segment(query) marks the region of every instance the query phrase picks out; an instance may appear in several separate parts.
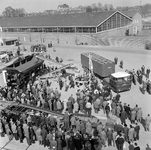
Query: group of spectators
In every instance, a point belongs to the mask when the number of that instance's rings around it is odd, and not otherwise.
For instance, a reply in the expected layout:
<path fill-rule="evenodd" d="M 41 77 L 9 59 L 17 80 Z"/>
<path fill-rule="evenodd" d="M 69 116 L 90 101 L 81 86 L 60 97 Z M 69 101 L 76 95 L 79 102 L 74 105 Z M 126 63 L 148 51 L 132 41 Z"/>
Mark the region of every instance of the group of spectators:
<path fill-rule="evenodd" d="M 150 94 L 151 94 L 151 82 L 149 78 L 150 74 L 150 69 L 149 67 L 147 68 L 146 69 L 144 65 L 141 65 L 143 66 L 139 69 L 135 71 L 134 69 L 132 70 L 126 70 L 126 72 L 130 73 L 132 77 L 132 81 L 135 86 L 137 83 L 137 82 L 141 85 L 142 85 L 140 88 L 140 90 L 144 95 L 146 91 L 147 92 Z M 116 56 L 114 59 L 115 64 L 116 66 L 118 62 L 118 58 Z M 123 60 L 121 60 L 119 66 L 121 68 L 123 68 Z M 146 80 L 143 80 L 143 78 L 146 78 Z"/>
<path fill-rule="evenodd" d="M 6 100 L 13 101 L 23 104 L 31 105 L 62 114 L 63 113 L 63 117 L 52 116 L 52 115 L 35 111 L 31 113 L 25 113 L 16 115 L 7 113 L 4 111 L 1 112 L 0 126 L 0 130 L 1 136 L 7 135 L 10 140 L 14 138 L 22 143 L 24 138 L 26 138 L 28 144 L 30 145 L 38 141 L 40 145 L 46 146 L 51 149 L 60 150 L 64 148 L 71 150 L 100 150 L 104 147 L 109 146 L 116 146 L 118 150 L 123 150 L 126 142 L 129 142 L 129 150 L 140 150 L 139 146 L 137 144 L 138 139 L 139 141 L 140 124 L 144 120 L 144 127 L 146 131 L 150 130 L 150 126 L 151 118 L 149 114 L 145 119 L 142 118 L 143 113 L 141 108 L 137 105 L 133 108 L 128 104 L 124 103 L 124 104 L 120 101 L 121 95 L 117 93 L 117 95 L 113 97 L 110 87 L 106 86 L 99 82 L 97 78 L 93 76 L 89 77 L 89 74 L 83 74 L 82 77 L 87 82 L 78 82 L 76 81 L 74 76 L 70 75 L 66 78 L 58 76 L 57 81 L 59 88 L 54 88 L 51 83 L 48 79 L 44 80 L 40 80 L 40 78 L 34 81 L 32 80 L 29 81 L 26 89 L 11 88 L 11 87 L 0 88 L 1 97 Z M 96 115 L 100 110 L 105 113 L 109 121 L 114 115 L 118 118 L 116 122 L 110 125 L 104 124 L 101 120 L 97 119 L 93 120 L 93 122 L 91 118 L 93 108 Z M 61 92 L 68 92 L 72 88 L 77 88 L 76 97 L 72 93 L 68 99 L 62 100 L 61 97 Z M 89 120 L 85 121 L 75 114 L 82 114 L 87 116 Z M 127 120 L 130 120 L 131 124 L 129 125 L 127 124 Z"/>

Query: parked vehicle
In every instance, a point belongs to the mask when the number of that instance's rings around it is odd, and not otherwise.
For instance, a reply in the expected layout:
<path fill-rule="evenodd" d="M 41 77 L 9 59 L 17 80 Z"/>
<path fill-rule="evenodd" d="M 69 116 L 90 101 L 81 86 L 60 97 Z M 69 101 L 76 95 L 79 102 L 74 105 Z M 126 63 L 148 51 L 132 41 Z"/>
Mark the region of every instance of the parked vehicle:
<path fill-rule="evenodd" d="M 89 69 L 90 68 L 89 64 L 90 66 L 89 62 L 90 60 L 89 56 L 91 56 L 92 63 L 93 67 L 93 73 L 98 76 L 102 78 L 107 77 L 111 74 L 114 73 L 115 73 L 115 63 L 112 61 L 96 54 L 92 53 L 82 53 L 81 56 L 81 63 L 83 68 Z"/>
<path fill-rule="evenodd" d="M 119 93 L 125 91 L 127 91 L 131 89 L 132 79 L 132 75 L 126 72 L 117 72 L 112 74 L 107 78 L 103 79 L 103 83 L 104 85 L 108 85 L 114 92 Z"/>
<path fill-rule="evenodd" d="M 31 48 L 31 52 L 39 52 L 37 53 L 42 52 L 46 52 L 46 46 L 43 44 L 39 44 L 35 45 L 32 45 Z"/>
<path fill-rule="evenodd" d="M 115 74 L 115 63 L 112 61 L 96 54 L 92 53 L 85 53 L 81 54 L 81 61 L 82 67 L 90 70 L 90 69 L 94 68 L 92 70 L 94 74 L 95 75 L 102 79 L 103 79 L 103 84 L 110 88 L 115 92 L 119 93 L 120 92 L 127 91 L 131 89 L 132 77 L 132 75 L 126 72 L 116 72 Z M 90 61 L 92 61 L 92 65 L 93 67 L 91 68 L 90 63 Z"/>
<path fill-rule="evenodd" d="M 21 88 L 22 87 L 26 84 L 27 84 L 29 80 L 30 80 L 32 76 L 33 78 L 33 79 L 38 75 L 38 71 L 39 73 L 42 69 L 44 60 L 38 58 L 38 59 L 33 55 L 30 55 L 26 56 L 26 57 L 22 59 L 23 58 L 18 59 L 17 61 L 3 69 L 2 73 L 3 75 L 4 83 L 11 87 L 16 87 L 16 86 Z"/>

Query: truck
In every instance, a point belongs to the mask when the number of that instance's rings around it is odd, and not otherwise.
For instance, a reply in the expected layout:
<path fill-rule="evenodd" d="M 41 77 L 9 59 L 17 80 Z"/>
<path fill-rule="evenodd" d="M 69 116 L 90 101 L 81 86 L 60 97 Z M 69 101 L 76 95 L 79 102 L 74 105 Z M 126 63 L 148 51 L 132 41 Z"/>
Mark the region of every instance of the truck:
<path fill-rule="evenodd" d="M 93 66 L 93 73 L 99 77 L 102 78 L 108 77 L 113 73 L 115 73 L 115 63 L 112 61 L 101 56 L 91 52 L 86 52 L 88 53 L 82 53 L 81 56 L 81 63 L 83 68 L 89 69 L 90 67 L 89 62 L 91 57 L 92 64 Z"/>
<path fill-rule="evenodd" d="M 102 83 L 108 87 L 110 87 L 112 90 L 113 91 L 117 93 L 130 90 L 131 89 L 132 75 L 126 72 L 115 72 L 115 63 L 112 61 L 96 54 L 88 52 L 89 53 L 82 53 L 81 56 L 81 61 L 82 67 L 87 69 L 93 71 L 94 75 L 98 76 L 103 81 Z M 90 61 L 92 62 L 93 70 L 91 70 Z"/>

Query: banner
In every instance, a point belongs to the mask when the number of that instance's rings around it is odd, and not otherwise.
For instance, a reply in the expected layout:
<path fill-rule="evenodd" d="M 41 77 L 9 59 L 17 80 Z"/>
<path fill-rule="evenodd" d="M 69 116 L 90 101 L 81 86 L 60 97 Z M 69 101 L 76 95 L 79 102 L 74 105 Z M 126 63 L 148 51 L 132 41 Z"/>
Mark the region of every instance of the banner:
<path fill-rule="evenodd" d="M 93 72 L 93 66 L 92 57 L 90 53 L 89 54 L 89 69 L 91 72 L 92 74 Z"/>

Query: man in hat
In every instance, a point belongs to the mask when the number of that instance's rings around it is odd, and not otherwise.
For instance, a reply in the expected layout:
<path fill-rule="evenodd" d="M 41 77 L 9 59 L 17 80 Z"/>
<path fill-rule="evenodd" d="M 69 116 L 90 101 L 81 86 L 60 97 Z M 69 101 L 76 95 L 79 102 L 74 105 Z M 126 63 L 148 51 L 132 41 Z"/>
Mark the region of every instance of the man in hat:
<path fill-rule="evenodd" d="M 122 68 L 123 68 L 123 60 L 121 60 L 120 63 L 119 67 Z"/>
<path fill-rule="evenodd" d="M 114 60 L 115 66 L 118 62 L 118 57 L 115 57 Z"/>

